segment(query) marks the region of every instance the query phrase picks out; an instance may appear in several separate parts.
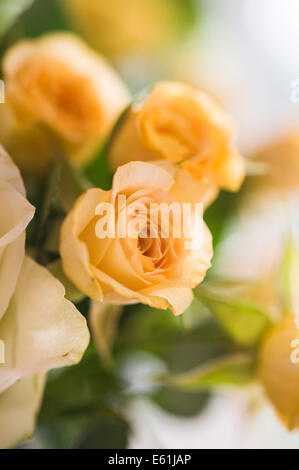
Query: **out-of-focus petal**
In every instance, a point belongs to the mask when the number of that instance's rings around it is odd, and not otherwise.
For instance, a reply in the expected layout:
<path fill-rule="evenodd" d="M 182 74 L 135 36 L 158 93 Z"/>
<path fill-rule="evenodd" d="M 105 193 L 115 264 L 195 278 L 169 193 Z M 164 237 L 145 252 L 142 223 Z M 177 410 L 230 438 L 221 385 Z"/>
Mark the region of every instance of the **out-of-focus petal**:
<path fill-rule="evenodd" d="M 19 273 L 25 253 L 24 249 L 25 245 L 25 232 L 26 228 L 34 214 L 34 207 L 25 199 L 25 190 L 20 172 L 1 146 L 0 147 L 0 200 L 1 204 L 0 219 L 0 321 L 3 316 L 8 306 L 11 297 L 14 291 Z"/>
<path fill-rule="evenodd" d="M 35 426 L 37 414 L 40 406 L 45 380 L 45 374 L 40 374 L 32 377 L 21 379 L 4 392 L 0 394 L 0 448 L 5 449 L 15 446 L 20 442 L 29 439 L 33 434 Z"/>
<path fill-rule="evenodd" d="M 61 283 L 57 280 L 45 269 L 29 258 L 25 258 L 20 274 L 15 292 L 11 300 L 9 307 L 0 323 L 0 336 L 5 345 L 5 362 L 0 369 L 0 392 L 13 385 L 19 378 L 28 377 L 40 372 L 45 372 L 52 368 L 65 366 L 79 362 L 89 342 L 89 334 L 85 319 L 78 311 L 73 304 L 64 298 L 65 290 Z"/>
<path fill-rule="evenodd" d="M 290 314 L 280 323 L 269 332 L 262 345 L 259 356 L 259 377 L 264 386 L 268 396 L 285 425 L 291 430 L 299 428 L 299 373 L 298 352 L 297 355 L 295 349 L 299 344 L 299 331 L 296 326 L 294 315 Z M 292 355 L 296 356 L 296 361 L 293 360 Z"/>

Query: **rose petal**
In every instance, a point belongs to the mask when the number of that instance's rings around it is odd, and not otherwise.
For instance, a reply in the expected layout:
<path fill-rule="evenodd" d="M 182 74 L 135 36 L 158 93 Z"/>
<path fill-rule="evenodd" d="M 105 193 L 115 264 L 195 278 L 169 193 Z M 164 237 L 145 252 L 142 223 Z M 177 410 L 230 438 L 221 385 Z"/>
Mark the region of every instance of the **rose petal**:
<path fill-rule="evenodd" d="M 170 288 L 168 289 L 163 289 L 155 291 L 150 298 L 159 298 L 164 299 L 168 302 L 168 307 L 172 310 L 175 315 L 179 315 L 183 313 L 190 305 L 193 299 L 193 294 L 191 289 L 183 288 Z"/>
<path fill-rule="evenodd" d="M 101 202 L 105 202 L 109 194 L 99 189 L 91 189 L 85 193 L 79 198 L 71 212 L 65 220 L 62 227 L 61 236 L 60 249 L 64 271 L 76 286 L 94 300 L 102 300 L 102 292 L 101 287 L 94 274 L 90 266 L 90 255 L 86 245 L 79 237 L 83 231 L 94 218 L 96 206 Z M 102 240 L 98 239 L 95 233 L 91 246 L 97 245 L 101 246 Z"/>
<path fill-rule="evenodd" d="M 224 189 L 231 191 L 238 191 L 244 180 L 245 170 L 245 162 L 242 156 L 235 150 L 231 150 L 227 155 L 227 158 L 225 158 L 219 168 L 219 170 L 216 174 L 215 178 L 218 184 Z"/>
<path fill-rule="evenodd" d="M 141 189 L 152 189 L 150 190 L 161 189 L 167 191 L 170 189 L 174 182 L 173 177 L 165 170 L 153 164 L 144 162 L 130 162 L 117 169 L 113 179 L 112 200 L 113 204 L 118 193 L 119 194 L 126 194 L 126 192 Z"/>
<path fill-rule="evenodd" d="M 21 177 L 20 172 L 1 146 L 0 147 L 0 199 L 1 203 L 0 224 L 0 321 L 3 316 L 8 306 L 11 297 L 14 291 L 19 273 L 23 260 L 25 252 L 25 229 L 32 218 L 34 214 L 34 208 L 25 198 L 25 189 Z"/>
<path fill-rule="evenodd" d="M 290 314 L 267 334 L 260 349 L 258 365 L 258 374 L 261 381 L 264 386 L 268 396 L 273 404 L 282 420 L 290 431 L 299 428 L 299 368 L 298 363 L 292 361 L 292 354 L 298 346 L 299 340 L 299 333 L 295 321 L 295 316 Z"/>
<path fill-rule="evenodd" d="M 203 279 L 207 271 L 211 265 L 211 261 L 213 254 L 213 250 L 212 237 L 210 232 L 208 228 L 203 221 L 203 227 L 202 242 L 200 248 L 191 250 L 184 261 L 183 270 L 184 271 L 183 278 L 189 283 L 189 287 L 194 287 L 198 285 Z"/>
<path fill-rule="evenodd" d="M 4 181 L 8 183 L 20 193 L 24 196 L 25 194 L 25 188 L 19 171 L 17 167 L 10 158 L 0 144 L 0 181 L 2 182 Z"/>
<path fill-rule="evenodd" d="M 0 392 L 10 386 L 20 378 L 30 376 L 40 372 L 44 372 L 52 368 L 68 365 L 79 362 L 88 344 L 89 335 L 85 319 L 77 310 L 73 304 L 64 298 L 65 291 L 61 283 L 54 278 L 46 269 L 40 266 L 31 259 L 26 257 L 23 264 L 15 292 L 10 303 L 9 307 L 0 323 L 0 336 L 5 344 L 5 364 L 0 367 Z"/>
<path fill-rule="evenodd" d="M 0 394 L 0 448 L 5 449 L 12 447 L 22 441 L 29 439 L 32 435 L 34 431 L 37 414 L 40 406 L 45 380 L 45 375 L 42 374 L 20 380 Z"/>

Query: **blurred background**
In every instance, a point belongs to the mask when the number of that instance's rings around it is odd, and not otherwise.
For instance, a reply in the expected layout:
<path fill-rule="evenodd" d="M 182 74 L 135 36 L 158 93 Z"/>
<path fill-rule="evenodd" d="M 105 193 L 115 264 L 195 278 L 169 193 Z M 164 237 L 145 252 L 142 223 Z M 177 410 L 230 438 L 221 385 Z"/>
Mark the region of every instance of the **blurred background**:
<path fill-rule="evenodd" d="M 134 93 L 161 79 L 181 80 L 207 90 L 233 115 L 238 126 L 238 144 L 249 163 L 265 147 L 299 130 L 299 101 L 292 99 L 299 79 L 299 0 L 43 0 L 29 1 L 3 0 L 0 4 L 0 30 L 6 28 L 0 43 L 0 53 L 21 37 L 34 37 L 48 31 L 59 30 L 71 30 L 79 33 L 93 47 L 109 58 Z M 128 446 L 136 448 L 299 448 L 299 432 L 289 433 L 283 428 L 271 407 L 254 387 L 248 390 L 221 391 L 209 396 L 202 393 L 193 397 L 153 390 L 145 380 L 150 371 L 162 371 L 165 366 L 163 355 L 152 343 L 147 348 L 146 339 L 140 337 L 140 344 L 136 343 L 134 353 L 128 348 L 128 357 L 122 360 L 122 372 L 131 384 L 133 392 L 125 407 L 125 415 L 132 425 Z M 255 277 L 261 268 L 271 270 L 279 251 L 281 230 L 275 214 L 281 211 L 276 192 L 261 198 L 260 192 L 246 200 L 241 218 L 236 211 L 223 227 L 223 219 L 232 209 L 238 196 L 223 194 L 207 214 L 212 231 L 215 235 L 215 272 L 226 276 Z M 184 356 L 190 367 L 194 354 L 192 348 L 195 343 L 196 354 L 215 354 L 209 350 L 210 331 L 208 322 L 201 318 L 196 328 L 187 331 L 182 340 L 178 340 L 172 364 Z M 296 188 L 287 198 L 291 201 L 289 217 L 295 236 L 299 238 L 298 196 Z M 44 447 L 55 441 L 42 429 L 28 447 Z M 159 327 L 162 340 L 165 326 L 156 323 L 145 315 L 144 324 L 135 330 L 136 335 L 146 327 L 152 332 Z M 130 319 L 122 327 L 124 332 L 116 349 L 130 344 Z M 247 170 L 255 176 L 260 172 L 258 165 L 249 165 Z M 230 349 L 221 331 L 214 334 L 222 337 L 221 347 Z M 12 22 L 17 8 L 21 11 L 17 21 Z M 71 433 L 66 424 L 61 433 Z M 297 164 L 295 177 L 299 179 L 299 169 Z M 101 432 L 95 428 L 92 433 Z"/>
<path fill-rule="evenodd" d="M 239 125 L 239 142 L 247 154 L 256 150 L 260 145 L 284 134 L 298 123 L 298 107 L 290 100 L 299 76 L 298 54 L 299 34 L 298 22 L 299 6 L 297 0 L 243 0 L 239 3 L 232 0 L 114 0 L 108 3 L 104 0 L 10 0 L 1 0 L 1 13 L 0 28 L 5 29 L 16 16 L 16 11 L 25 11 L 1 41 L 2 52 L 11 44 L 21 37 L 35 37 L 45 32 L 59 30 L 71 30 L 79 33 L 95 48 L 112 61 L 133 92 L 137 92 L 158 79 L 173 79 L 182 80 L 209 90 L 235 117 Z"/>

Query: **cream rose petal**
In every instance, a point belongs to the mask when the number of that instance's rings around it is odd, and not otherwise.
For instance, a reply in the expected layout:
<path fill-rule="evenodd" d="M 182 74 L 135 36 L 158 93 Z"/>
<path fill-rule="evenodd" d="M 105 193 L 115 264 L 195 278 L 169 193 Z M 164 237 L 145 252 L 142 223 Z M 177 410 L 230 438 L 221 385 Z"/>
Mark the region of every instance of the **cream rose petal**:
<path fill-rule="evenodd" d="M 0 185 L 1 216 L 0 217 L 0 247 L 5 247 L 22 235 L 31 219 L 34 212 L 33 208 L 23 196 L 19 193 L 9 184 L 3 181 Z"/>
<path fill-rule="evenodd" d="M 25 190 L 23 182 L 19 171 L 17 167 L 10 158 L 0 144 L 0 182 L 4 181 L 8 183 L 20 193 L 24 196 L 25 194 Z"/>
<path fill-rule="evenodd" d="M 22 262 L 24 258 L 25 252 L 25 234 L 21 234 L 15 241 L 11 243 L 6 247 L 0 248 L 0 322 L 9 304 L 10 299 L 14 292 Z"/>
<path fill-rule="evenodd" d="M 31 437 L 34 431 L 37 414 L 40 406 L 45 382 L 45 374 L 38 375 L 20 380 L 0 394 L 0 417 L 1 422 L 0 431 L 0 449 L 6 449 L 14 446 L 20 442 L 26 440 Z"/>
<path fill-rule="evenodd" d="M 79 313 L 73 304 L 64 298 L 65 291 L 61 283 L 45 269 L 26 256 L 22 267 L 15 292 L 11 300 L 9 307 L 0 323 L 0 336 L 5 344 L 5 364 L 0 366 L 0 391 L 5 390 L 22 377 L 28 377 L 40 372 L 44 372 L 52 368 L 78 363 L 88 344 L 89 334 L 84 317 Z"/>
<path fill-rule="evenodd" d="M 14 291 L 21 266 L 24 258 L 25 236 L 25 229 L 32 218 L 34 214 L 34 207 L 25 199 L 25 189 L 19 171 L 8 155 L 7 155 L 4 150 L 0 145 L 0 199 L 1 203 L 0 220 L 0 321 L 8 306 L 10 298 Z"/>

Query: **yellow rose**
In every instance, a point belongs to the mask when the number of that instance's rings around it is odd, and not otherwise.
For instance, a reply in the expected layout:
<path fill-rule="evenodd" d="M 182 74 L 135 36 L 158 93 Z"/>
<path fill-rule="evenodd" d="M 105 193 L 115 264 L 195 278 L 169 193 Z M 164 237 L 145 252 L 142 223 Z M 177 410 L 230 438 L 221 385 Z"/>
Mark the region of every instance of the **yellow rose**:
<path fill-rule="evenodd" d="M 13 114 L 10 135 L 3 137 L 14 145 L 15 135 L 20 139 L 23 133 L 29 141 L 31 128 L 39 123 L 44 123 L 52 127 L 63 140 L 69 153 L 71 153 L 75 162 L 85 157 L 85 153 L 79 150 L 98 139 L 106 137 L 116 118 L 129 100 L 128 90 L 106 60 L 86 46 L 81 40 L 72 34 L 62 33 L 56 33 L 47 35 L 35 40 L 27 40 L 21 41 L 8 50 L 3 59 L 3 69 L 6 88 L 6 101 Z M 23 160 L 20 146 L 20 160 Z"/>
<path fill-rule="evenodd" d="M 64 222 L 62 228 L 60 250 L 64 270 L 75 285 L 88 296 L 95 300 L 102 300 L 108 303 L 126 304 L 140 302 L 162 309 L 171 308 L 175 314 L 180 314 L 188 307 L 192 300 L 192 288 L 202 281 L 209 266 L 212 255 L 212 242 L 210 233 L 203 221 L 199 230 L 196 217 L 192 218 L 190 236 L 193 241 L 198 238 L 201 229 L 202 241 L 200 245 L 192 245 L 197 249 L 190 249 L 183 237 L 174 234 L 179 222 L 174 216 L 167 233 L 165 219 L 161 217 L 156 221 L 149 217 L 148 209 L 152 203 L 157 204 L 165 203 L 168 208 L 174 202 L 181 208 L 181 202 L 171 194 L 172 189 L 177 195 L 176 181 L 169 172 L 157 165 L 143 162 L 131 162 L 119 168 L 115 174 L 111 191 L 104 191 L 97 188 L 89 190 L 80 197 Z M 99 238 L 97 231 L 97 224 L 101 220 L 96 209 L 103 203 L 107 203 L 115 210 L 107 214 L 107 224 L 110 228 L 118 221 L 123 219 L 126 209 L 128 215 L 125 219 L 125 229 L 137 223 L 135 237 L 128 233 L 121 235 L 116 231 L 116 236 Z M 144 230 L 152 228 L 157 237 L 143 236 Z M 137 209 L 139 204 L 145 206 L 147 211 L 131 212 L 132 205 Z M 119 206 L 118 195 L 126 197 L 126 204 Z"/>
<path fill-rule="evenodd" d="M 34 209 L 26 199 L 24 186 L 18 170 L 6 153 L 0 147 L 0 330 L 1 349 L 0 366 L 0 449 L 14 445 L 32 434 L 44 384 L 44 375 L 49 369 L 72 364 L 79 361 L 89 341 L 89 335 L 85 319 L 69 301 L 64 298 L 64 287 L 44 268 L 25 256 L 25 230 L 34 213 Z"/>
<path fill-rule="evenodd" d="M 114 168 L 130 160 L 152 160 L 164 158 L 178 164 L 189 172 L 200 182 L 206 182 L 215 187 L 234 191 L 238 190 L 244 178 L 244 161 L 237 151 L 232 142 L 234 127 L 229 117 L 203 92 L 181 83 L 169 82 L 161 82 L 156 85 L 146 98 L 134 105 L 116 134 L 110 149 L 110 155 L 111 163 Z"/>
<path fill-rule="evenodd" d="M 62 6 L 70 16 L 74 24 L 90 43 L 94 47 L 105 53 L 116 56 L 120 56 L 129 52 L 136 51 L 148 52 L 152 55 L 154 50 L 160 50 L 174 40 L 182 27 L 184 27 L 188 14 L 194 13 L 194 9 L 191 10 L 190 1 L 186 6 L 187 0 L 180 2 L 172 0 L 111 0 L 108 7 L 106 0 L 60 0 Z"/>
<path fill-rule="evenodd" d="M 21 170 L 23 174 L 42 176 L 47 170 L 51 161 L 53 161 L 53 149 L 49 142 L 49 138 L 39 126 L 31 123 L 25 124 L 18 122 L 7 103 L 0 106 L 0 140 L 13 158 L 16 163 Z"/>
<path fill-rule="evenodd" d="M 263 342 L 259 356 L 259 377 L 265 388 L 267 394 L 285 425 L 291 430 L 299 427 L 299 332 L 296 326 L 294 315 L 287 315 L 285 319 L 271 330 Z"/>

